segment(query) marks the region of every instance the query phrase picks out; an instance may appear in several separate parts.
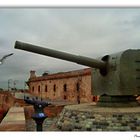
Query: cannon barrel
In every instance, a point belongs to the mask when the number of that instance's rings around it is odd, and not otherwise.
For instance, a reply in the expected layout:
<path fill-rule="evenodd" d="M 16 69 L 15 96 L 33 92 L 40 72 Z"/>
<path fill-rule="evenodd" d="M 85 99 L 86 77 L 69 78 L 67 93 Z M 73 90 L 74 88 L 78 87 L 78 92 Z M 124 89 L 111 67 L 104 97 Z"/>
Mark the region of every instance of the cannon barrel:
<path fill-rule="evenodd" d="M 60 59 L 65 60 L 72 62 L 73 62 L 83 65 L 88 66 L 94 68 L 102 69 L 106 69 L 106 63 L 103 61 L 94 59 L 87 57 L 76 55 L 71 54 L 63 52 L 58 51 L 51 49 L 45 48 L 38 46 L 26 43 L 20 42 L 21 41 L 16 41 L 15 44 L 15 48 L 18 49 L 19 49 L 35 53 L 48 56 Z"/>

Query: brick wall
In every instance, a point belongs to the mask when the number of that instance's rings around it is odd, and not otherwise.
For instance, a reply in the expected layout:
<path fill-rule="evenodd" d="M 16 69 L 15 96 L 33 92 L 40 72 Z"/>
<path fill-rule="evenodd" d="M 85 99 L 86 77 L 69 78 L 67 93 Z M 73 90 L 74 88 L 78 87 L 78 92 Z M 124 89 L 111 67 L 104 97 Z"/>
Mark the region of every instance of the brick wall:
<path fill-rule="evenodd" d="M 38 76 L 34 75 L 34 77 L 30 76 L 28 83 L 30 91 L 30 93 L 36 96 L 38 96 L 48 99 L 46 98 L 53 100 L 63 100 L 75 102 L 81 101 L 79 102 L 92 102 L 93 100 L 93 96 L 91 93 L 91 69 L 88 68 L 88 69 L 79 70 L 75 71 L 60 73 L 52 74 L 45 76 Z M 96 101 L 96 98 L 95 99 Z"/>
<path fill-rule="evenodd" d="M 14 98 L 13 97 L 9 92 L 5 91 L 0 91 L 0 121 L 1 121 L 6 113 L 9 109 L 10 107 L 14 105 Z"/>

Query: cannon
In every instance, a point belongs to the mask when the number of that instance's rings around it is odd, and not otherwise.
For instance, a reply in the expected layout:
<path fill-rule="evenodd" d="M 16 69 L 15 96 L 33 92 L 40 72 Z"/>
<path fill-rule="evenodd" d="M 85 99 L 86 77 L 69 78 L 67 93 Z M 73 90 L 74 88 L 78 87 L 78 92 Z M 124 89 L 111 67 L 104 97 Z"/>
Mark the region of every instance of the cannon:
<path fill-rule="evenodd" d="M 106 55 L 97 59 L 76 55 L 71 54 L 54 50 L 37 46 L 30 44 L 17 41 L 15 43 L 15 48 L 35 53 L 52 57 L 73 62 L 90 67 L 92 68 L 91 77 L 91 82 L 92 92 L 94 95 L 98 95 L 100 96 L 99 101 L 97 104 L 99 106 L 115 107 L 128 106 L 137 106 L 139 105 L 135 98 L 139 95 L 140 95 L 140 49 L 130 49 L 117 53 Z"/>

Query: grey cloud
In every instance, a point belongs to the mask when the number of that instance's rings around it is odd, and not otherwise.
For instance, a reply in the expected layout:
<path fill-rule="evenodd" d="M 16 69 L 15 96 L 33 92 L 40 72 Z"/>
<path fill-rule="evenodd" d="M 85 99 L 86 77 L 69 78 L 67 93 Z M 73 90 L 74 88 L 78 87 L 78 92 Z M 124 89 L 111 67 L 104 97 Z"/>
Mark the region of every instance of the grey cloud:
<path fill-rule="evenodd" d="M 6 9 L 2 8 L 0 11 L 0 56 L 7 53 L 12 52 L 15 54 L 8 59 L 5 64 L 0 66 L 0 73 L 1 77 L 0 82 L 3 87 L 7 87 L 7 81 L 9 78 L 14 79 L 21 81 L 26 81 L 29 75 L 29 71 L 32 69 L 36 70 L 40 74 L 47 70 L 51 72 L 67 71 L 86 67 L 79 65 L 64 61 L 35 54 L 14 49 L 14 44 L 16 40 L 18 40 L 58 50 L 85 56 L 92 57 L 98 57 L 103 55 L 112 53 L 130 48 L 139 48 L 140 41 L 139 24 L 140 8 L 135 9 L 129 8 L 125 9 L 121 8 L 112 9 L 114 8 L 62 8 L 31 8 L 33 9 L 25 8 L 20 8 L 16 9 L 12 8 Z"/>

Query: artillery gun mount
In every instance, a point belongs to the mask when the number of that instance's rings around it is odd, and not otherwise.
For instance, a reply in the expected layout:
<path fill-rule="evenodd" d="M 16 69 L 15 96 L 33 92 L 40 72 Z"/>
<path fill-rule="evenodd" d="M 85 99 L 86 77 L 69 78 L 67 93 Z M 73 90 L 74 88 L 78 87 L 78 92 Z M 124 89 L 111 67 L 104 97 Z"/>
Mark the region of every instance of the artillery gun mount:
<path fill-rule="evenodd" d="M 16 41 L 15 48 L 35 53 L 53 57 L 68 61 L 75 62 L 82 65 L 88 66 L 92 68 L 91 79 L 92 77 L 91 86 L 93 95 L 99 95 L 100 98 L 97 104 L 92 103 L 73 105 L 69 106 L 65 106 L 57 122 L 57 126 L 60 130 L 65 131 L 76 131 L 74 130 L 83 131 L 140 131 L 139 123 L 140 117 L 140 109 L 139 104 L 136 100 L 136 96 L 140 95 L 140 49 L 134 50 L 130 49 L 122 52 L 104 56 L 98 59 L 94 59 L 86 57 L 80 56 L 75 55 L 41 47 L 29 44 Z M 80 123 L 74 123 L 78 121 Z"/>
<path fill-rule="evenodd" d="M 139 49 L 135 50 L 130 49 L 122 52 L 109 55 L 106 55 L 98 59 L 95 59 L 82 56 L 75 55 L 58 51 L 29 44 L 17 41 L 16 40 L 15 47 L 17 49 L 19 49 L 35 53 L 52 57 L 77 63 L 83 65 L 88 66 L 92 68 L 92 83 L 91 81 L 92 93 L 95 95 L 99 95 L 100 97 L 99 101 L 96 106 L 111 107 L 117 107 L 138 106 L 138 102 L 136 100 L 136 96 L 140 95 L 140 51 Z"/>

